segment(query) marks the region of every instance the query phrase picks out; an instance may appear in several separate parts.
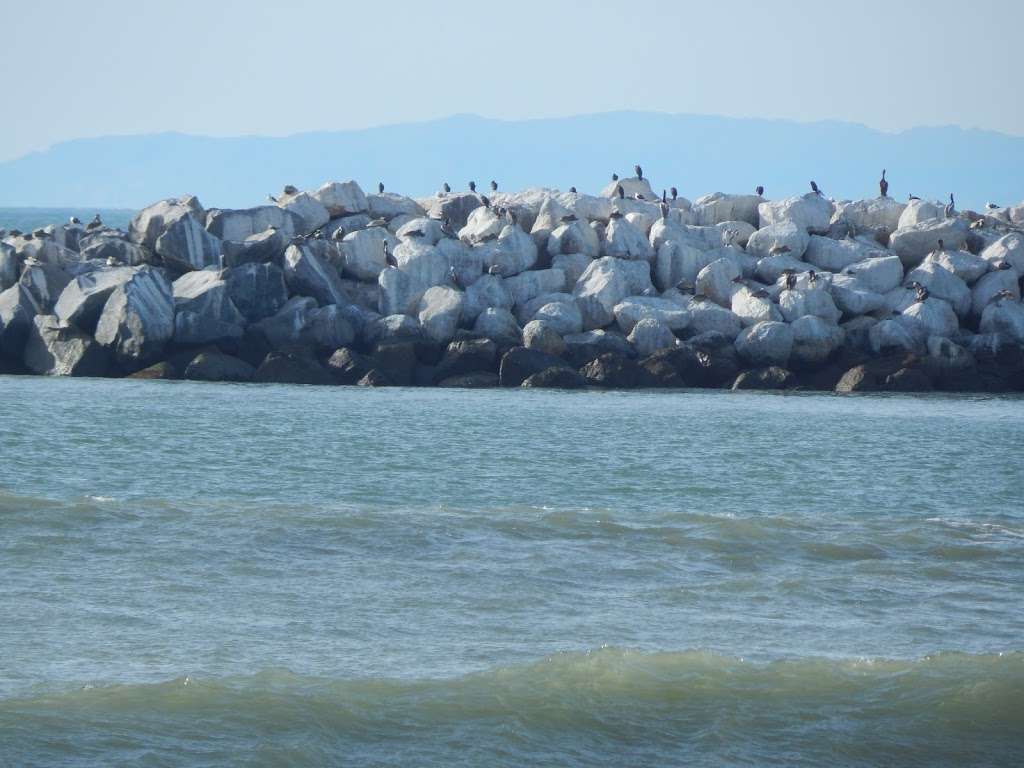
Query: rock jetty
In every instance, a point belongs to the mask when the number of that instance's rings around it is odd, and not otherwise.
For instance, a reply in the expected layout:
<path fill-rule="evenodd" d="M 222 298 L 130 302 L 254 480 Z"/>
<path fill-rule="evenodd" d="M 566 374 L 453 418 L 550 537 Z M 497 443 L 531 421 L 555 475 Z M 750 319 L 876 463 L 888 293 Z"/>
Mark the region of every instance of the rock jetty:
<path fill-rule="evenodd" d="M 139 212 L 126 231 L 77 220 L 28 232 L 0 232 L 0 373 L 378 386 L 804 389 L 838 391 L 1024 391 L 1024 206 L 957 211 L 954 201 L 894 200 L 880 183 L 881 197 L 864 200 L 831 200 L 812 182 L 809 193 L 775 201 L 755 194 L 709 194 L 690 202 L 675 191 L 657 191 L 637 166 L 632 177 L 614 179 L 597 195 L 536 188 L 504 193 L 496 184 L 417 199 L 383 190 L 367 195 L 355 181 L 330 182 L 313 191 L 288 187 L 265 206 L 239 210 L 204 208 L 194 196 L 163 200 Z"/>

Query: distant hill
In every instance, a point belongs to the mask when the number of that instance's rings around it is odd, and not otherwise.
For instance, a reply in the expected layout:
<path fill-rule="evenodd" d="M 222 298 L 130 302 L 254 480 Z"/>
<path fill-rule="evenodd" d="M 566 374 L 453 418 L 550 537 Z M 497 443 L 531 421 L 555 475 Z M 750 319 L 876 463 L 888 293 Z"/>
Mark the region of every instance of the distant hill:
<path fill-rule="evenodd" d="M 854 124 L 834 122 L 802 123 L 787 121 L 633 112 L 617 112 L 556 119 L 503 121 L 463 115 L 428 122 L 394 125 L 356 131 L 306 133 L 280 138 L 252 137 L 215 138 L 174 133 L 75 140 L 0 165 L 0 206 L 139 207 L 161 198 L 191 192 L 207 206 L 236 207 L 257 204 L 289 182 L 305 189 L 331 179 L 355 178 L 369 191 L 382 179 L 388 189 L 412 195 L 431 194 L 445 181 L 460 190 L 473 178 L 484 187 L 494 177 L 504 189 L 544 186 L 596 191 L 609 181 L 612 171 L 631 176 L 634 163 L 640 163 L 657 190 L 674 185 L 689 198 L 711 191 L 746 192 L 763 183 L 770 198 L 803 192 L 813 177 L 830 197 L 875 196 L 881 168 L 888 168 L 892 196 L 904 199 L 909 192 L 938 199 L 956 191 L 959 205 L 979 208 L 988 200 L 1004 205 L 1024 200 L 1024 138 L 954 127 L 920 128 L 889 134 Z"/>

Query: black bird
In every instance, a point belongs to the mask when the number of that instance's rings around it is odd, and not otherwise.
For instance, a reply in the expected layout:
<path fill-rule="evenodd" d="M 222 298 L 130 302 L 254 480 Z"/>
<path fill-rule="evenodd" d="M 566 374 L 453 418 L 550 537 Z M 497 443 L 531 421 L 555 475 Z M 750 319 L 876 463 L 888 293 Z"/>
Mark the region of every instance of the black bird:
<path fill-rule="evenodd" d="M 388 240 L 382 240 L 385 260 L 386 263 L 389 268 L 398 268 L 398 261 L 390 251 Z"/>
<path fill-rule="evenodd" d="M 945 207 L 945 218 L 952 218 L 955 214 L 955 202 L 953 193 L 950 193 L 949 199 L 949 203 Z"/>
<path fill-rule="evenodd" d="M 489 198 L 485 196 L 481 196 L 481 201 L 484 206 L 484 207 L 489 209 L 491 204 Z"/>
<path fill-rule="evenodd" d="M 449 267 L 448 276 L 449 280 L 456 288 L 463 288 L 465 287 L 462 282 L 457 271 L 454 266 Z"/>
<path fill-rule="evenodd" d="M 617 194 L 620 199 L 624 199 L 624 190 L 623 185 L 619 184 L 616 189 Z"/>
<path fill-rule="evenodd" d="M 763 196 L 764 192 L 764 187 L 760 185 L 758 185 L 755 189 L 756 194 L 759 196 Z"/>
<path fill-rule="evenodd" d="M 490 185 L 492 192 L 496 192 L 498 189 L 498 185 L 496 181 L 495 180 L 491 180 Z"/>
<path fill-rule="evenodd" d="M 667 220 L 669 213 L 669 208 L 668 203 L 662 202 L 660 206 L 661 214 L 663 220 Z"/>
<path fill-rule="evenodd" d="M 623 214 L 617 210 L 613 210 L 609 215 L 610 220 L 617 220 L 623 218 Z"/>
<path fill-rule="evenodd" d="M 570 213 L 561 217 L 560 222 L 563 223 L 569 223 L 579 220 L 575 214 Z"/>
<path fill-rule="evenodd" d="M 795 289 L 797 282 L 797 276 L 795 270 L 791 268 L 787 268 L 782 271 L 782 275 L 785 276 L 785 287 L 789 290 Z"/>
<path fill-rule="evenodd" d="M 915 302 L 920 303 L 924 302 L 929 298 L 930 294 L 927 288 L 919 283 L 915 282 L 911 284 L 915 287 Z"/>
<path fill-rule="evenodd" d="M 677 188 L 674 186 L 670 188 L 670 193 L 672 200 L 676 200 L 678 196 L 678 192 Z"/>
<path fill-rule="evenodd" d="M 946 250 L 945 249 L 944 240 L 940 238 L 940 239 L 937 240 L 937 252 L 942 253 Z"/>
<path fill-rule="evenodd" d="M 1000 261 L 995 265 L 995 269 L 1000 271 L 1012 269 L 1012 265 L 1005 261 Z"/>
<path fill-rule="evenodd" d="M 886 170 L 883 168 L 881 180 L 879 181 L 880 195 L 882 198 L 887 197 L 888 190 L 889 188 L 889 184 L 886 179 Z"/>
<path fill-rule="evenodd" d="M 279 199 L 271 194 L 268 194 L 267 197 L 268 201 L 273 202 L 271 203 L 277 204 Z"/>
<path fill-rule="evenodd" d="M 69 223 L 72 225 L 79 225 L 81 224 L 81 220 L 76 216 L 72 216 L 70 219 Z"/>
<path fill-rule="evenodd" d="M 92 230 L 97 229 L 103 226 L 101 218 L 99 213 L 96 213 L 92 221 L 87 225 L 86 230 Z"/>
<path fill-rule="evenodd" d="M 822 195 L 821 191 L 815 181 L 811 180 L 810 184 L 812 192 L 817 195 Z"/>
<path fill-rule="evenodd" d="M 344 227 L 340 226 L 334 230 L 332 234 L 331 239 L 335 241 L 340 241 L 344 239 L 345 233 Z"/>
<path fill-rule="evenodd" d="M 637 179 L 643 180 L 643 172 L 641 166 L 638 164 L 634 166 L 634 169 Z"/>
<path fill-rule="evenodd" d="M 908 199 L 909 200 L 911 201 L 920 200 L 920 197 L 916 196 L 912 193 L 910 193 Z"/>
<path fill-rule="evenodd" d="M 443 185 L 443 190 L 446 194 L 451 192 L 451 187 L 446 181 Z"/>
<path fill-rule="evenodd" d="M 284 195 L 294 195 L 298 193 L 298 189 L 294 186 L 289 184 L 284 187 L 283 192 Z"/>
<path fill-rule="evenodd" d="M 612 181 L 618 181 L 619 179 L 619 177 L 617 173 L 613 173 L 612 176 Z"/>
<path fill-rule="evenodd" d="M 813 270 L 809 270 L 808 275 L 809 282 L 812 284 L 816 284 L 817 280 L 817 273 Z"/>
<path fill-rule="evenodd" d="M 577 190 L 575 186 L 571 186 L 569 190 L 570 193 L 576 194 L 577 192 Z"/>
<path fill-rule="evenodd" d="M 663 204 L 667 203 L 667 192 L 663 188 L 663 192 L 661 197 L 661 201 Z"/>
<path fill-rule="evenodd" d="M 476 191 L 476 182 L 471 180 L 468 185 L 469 189 L 472 193 Z"/>
<path fill-rule="evenodd" d="M 378 192 L 379 194 L 383 194 L 384 190 L 384 186 L 383 182 L 379 182 L 378 185 Z"/>

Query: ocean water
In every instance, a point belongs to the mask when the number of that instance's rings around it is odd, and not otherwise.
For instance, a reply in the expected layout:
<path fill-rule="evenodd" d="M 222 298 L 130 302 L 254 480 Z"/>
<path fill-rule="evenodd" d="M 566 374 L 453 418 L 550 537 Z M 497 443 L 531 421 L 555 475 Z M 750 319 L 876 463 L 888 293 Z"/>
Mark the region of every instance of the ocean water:
<path fill-rule="evenodd" d="M 0 765 L 265 766 L 1020 765 L 1024 759 L 1024 401 L 1018 398 L 791 395 L 716 392 L 624 393 L 330 388 L 0 377 L 0 724 Z"/>
<path fill-rule="evenodd" d="M 90 222 L 98 212 L 104 223 L 112 227 L 126 229 L 137 211 L 126 209 L 57 208 L 9 207 L 0 207 L 0 228 L 9 230 L 16 229 L 26 232 L 52 224 L 61 225 L 68 222 L 72 216 L 76 216 L 84 223 Z"/>

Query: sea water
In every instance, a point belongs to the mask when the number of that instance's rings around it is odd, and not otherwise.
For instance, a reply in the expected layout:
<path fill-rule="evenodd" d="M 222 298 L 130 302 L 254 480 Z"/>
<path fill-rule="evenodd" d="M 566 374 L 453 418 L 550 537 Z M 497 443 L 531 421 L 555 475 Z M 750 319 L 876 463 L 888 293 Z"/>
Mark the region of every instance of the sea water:
<path fill-rule="evenodd" d="M 1024 752 L 1024 400 L 1008 397 L 778 395 L 716 392 L 632 393 L 376 389 L 25 378 L 0 380 L 0 765 L 296 766 L 747 765 L 1020 765 Z"/>

